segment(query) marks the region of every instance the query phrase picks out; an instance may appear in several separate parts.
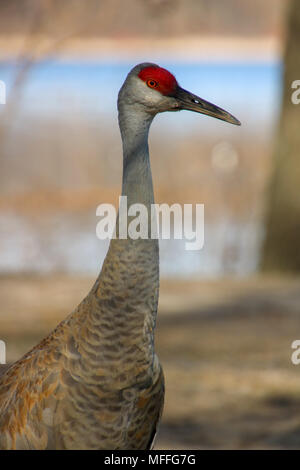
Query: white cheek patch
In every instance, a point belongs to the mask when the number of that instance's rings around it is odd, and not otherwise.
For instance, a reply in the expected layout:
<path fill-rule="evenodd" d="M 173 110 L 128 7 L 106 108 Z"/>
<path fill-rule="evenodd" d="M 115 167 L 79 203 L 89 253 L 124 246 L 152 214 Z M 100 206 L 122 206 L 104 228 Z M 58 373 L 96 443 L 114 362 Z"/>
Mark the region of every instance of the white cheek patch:
<path fill-rule="evenodd" d="M 161 103 L 164 97 L 159 91 L 151 88 L 147 86 L 146 82 L 137 77 L 135 81 L 136 90 L 135 91 L 135 99 L 142 103 L 149 105 L 157 105 Z"/>

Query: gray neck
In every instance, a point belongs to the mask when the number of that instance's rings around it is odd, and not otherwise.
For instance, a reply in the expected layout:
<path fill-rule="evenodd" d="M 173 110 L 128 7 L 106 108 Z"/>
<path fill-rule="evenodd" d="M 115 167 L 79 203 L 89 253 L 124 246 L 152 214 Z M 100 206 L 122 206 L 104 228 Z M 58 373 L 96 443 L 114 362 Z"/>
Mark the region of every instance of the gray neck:
<path fill-rule="evenodd" d="M 142 112 L 129 113 L 129 109 L 119 109 L 119 123 L 123 146 L 123 171 L 122 194 L 128 198 L 128 206 L 135 203 L 139 203 L 144 204 L 150 211 L 150 205 L 154 203 L 152 179 L 149 156 L 148 141 L 149 128 L 154 117 Z"/>
<path fill-rule="evenodd" d="M 100 310 L 97 320 L 102 335 L 107 336 L 108 349 L 111 345 L 111 334 L 115 332 L 118 345 L 118 354 L 129 362 L 125 352 L 131 351 L 132 357 L 132 368 L 137 361 L 145 366 L 145 371 L 154 361 L 154 331 L 157 309 L 159 286 L 159 262 L 158 239 L 146 239 L 117 238 L 112 240 L 100 274 L 92 290 L 96 297 Z M 123 145 L 123 172 L 122 195 L 127 197 L 128 208 L 131 204 L 140 203 L 145 205 L 151 216 L 151 205 L 154 201 L 151 171 L 149 159 L 148 142 L 148 133 L 153 117 L 142 113 L 131 113 L 126 109 L 119 109 L 119 122 Z M 102 338 L 103 348 L 106 341 Z"/>

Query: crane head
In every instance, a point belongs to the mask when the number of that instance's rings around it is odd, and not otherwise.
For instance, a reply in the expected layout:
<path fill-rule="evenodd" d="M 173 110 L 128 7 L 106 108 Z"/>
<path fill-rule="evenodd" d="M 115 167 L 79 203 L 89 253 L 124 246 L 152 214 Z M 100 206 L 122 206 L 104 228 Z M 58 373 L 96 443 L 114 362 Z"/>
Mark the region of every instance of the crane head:
<path fill-rule="evenodd" d="M 242 124 L 235 117 L 223 109 L 180 87 L 175 77 L 167 70 L 152 63 L 143 63 L 134 67 L 129 73 L 119 93 L 118 105 L 120 106 L 124 103 L 137 106 L 143 109 L 146 113 L 154 115 L 161 112 L 172 111 L 188 110 L 211 116 L 224 121 L 237 125 Z"/>

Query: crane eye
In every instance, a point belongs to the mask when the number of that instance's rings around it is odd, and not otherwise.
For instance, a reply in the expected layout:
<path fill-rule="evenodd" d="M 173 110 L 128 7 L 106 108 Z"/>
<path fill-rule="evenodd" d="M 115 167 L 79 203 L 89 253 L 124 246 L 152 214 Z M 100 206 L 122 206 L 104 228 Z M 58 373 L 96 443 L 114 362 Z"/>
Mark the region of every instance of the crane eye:
<path fill-rule="evenodd" d="M 151 79 L 147 81 L 147 85 L 152 88 L 156 88 L 158 86 L 158 82 L 152 79 Z"/>

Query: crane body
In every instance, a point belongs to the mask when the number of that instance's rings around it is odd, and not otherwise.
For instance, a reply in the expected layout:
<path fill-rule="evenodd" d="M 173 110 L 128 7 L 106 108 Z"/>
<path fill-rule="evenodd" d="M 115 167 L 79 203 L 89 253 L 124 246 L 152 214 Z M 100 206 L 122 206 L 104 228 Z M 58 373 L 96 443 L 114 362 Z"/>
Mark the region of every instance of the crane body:
<path fill-rule="evenodd" d="M 120 238 L 112 239 L 100 273 L 91 290 L 75 310 L 56 327 L 54 331 L 20 359 L 0 373 L 0 449 L 151 449 L 163 408 L 164 394 L 164 381 L 162 369 L 154 349 L 154 337 L 159 291 L 159 254 L 158 239 L 142 239 Z M 233 116 L 223 110 L 180 88 L 173 75 L 155 64 L 145 63 L 134 67 L 128 75 L 119 93 L 118 103 L 119 123 L 123 145 L 123 172 L 122 195 L 127 196 L 128 206 L 137 203 L 145 205 L 150 215 L 154 198 L 148 146 L 148 132 L 153 119 L 158 112 L 186 109 L 211 115 L 235 124 L 240 124 Z"/>

